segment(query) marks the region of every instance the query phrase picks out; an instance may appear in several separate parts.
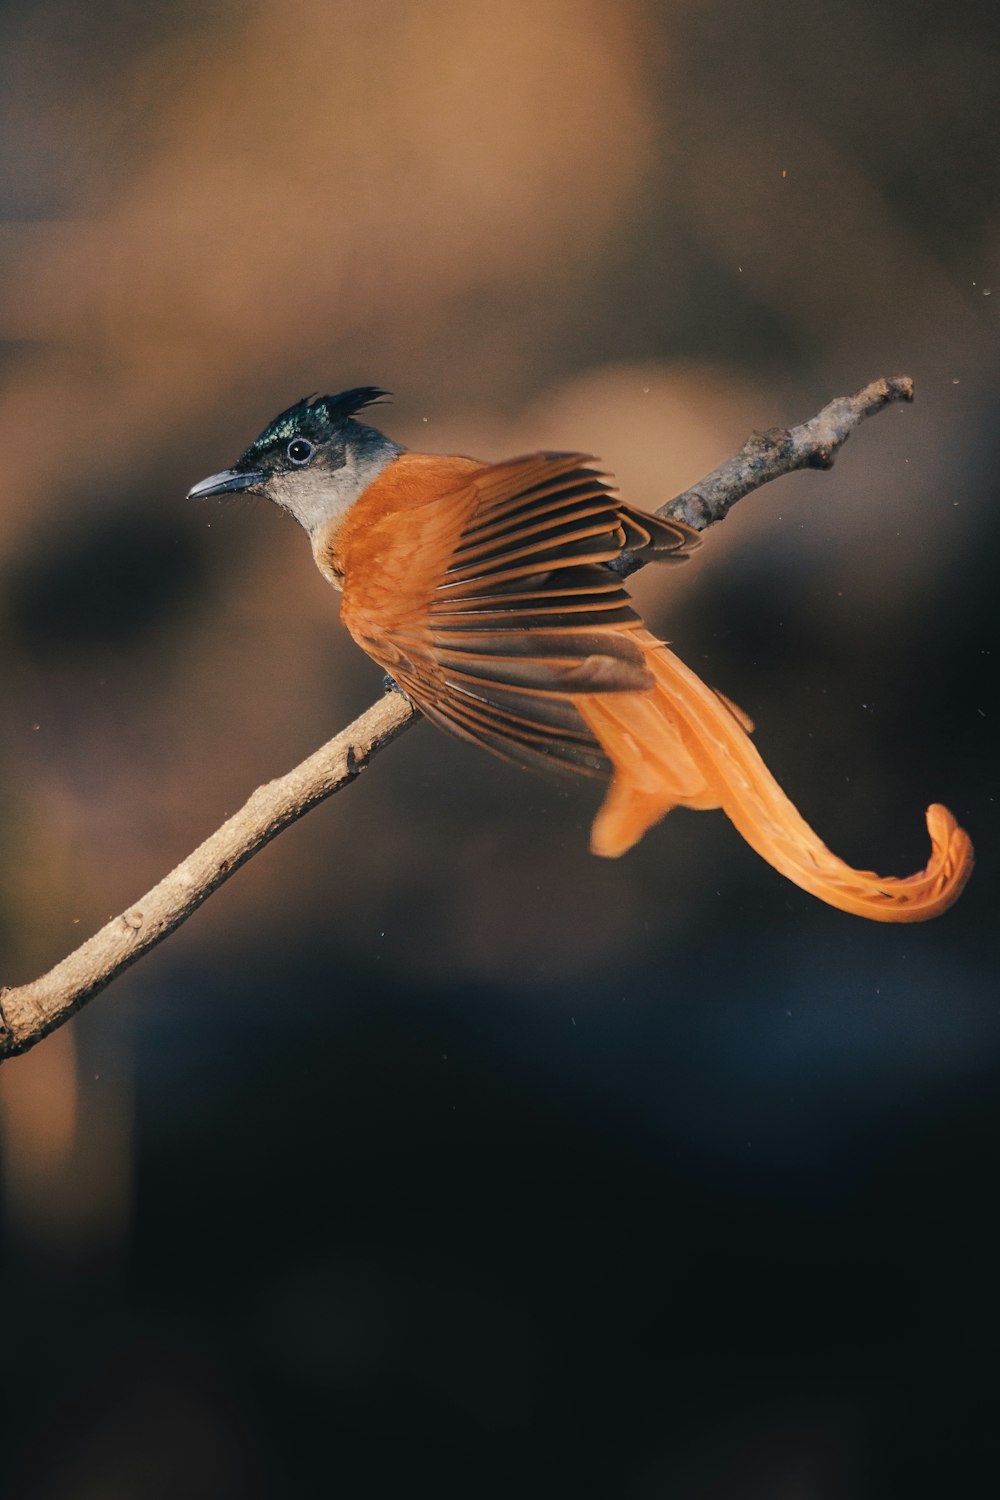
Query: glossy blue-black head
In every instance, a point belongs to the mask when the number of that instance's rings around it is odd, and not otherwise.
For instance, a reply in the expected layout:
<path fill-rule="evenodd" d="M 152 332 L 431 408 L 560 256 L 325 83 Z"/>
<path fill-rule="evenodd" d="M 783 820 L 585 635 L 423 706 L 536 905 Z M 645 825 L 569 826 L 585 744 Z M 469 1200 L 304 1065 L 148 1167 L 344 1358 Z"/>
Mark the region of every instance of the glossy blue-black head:
<path fill-rule="evenodd" d="M 189 491 L 188 498 L 205 498 L 240 491 L 264 495 L 286 510 L 311 533 L 346 510 L 374 478 L 402 449 L 379 431 L 355 420 L 355 414 L 389 394 L 375 387 L 359 387 L 335 395 L 306 397 L 273 419 L 239 457 L 232 468 L 203 480 Z"/>

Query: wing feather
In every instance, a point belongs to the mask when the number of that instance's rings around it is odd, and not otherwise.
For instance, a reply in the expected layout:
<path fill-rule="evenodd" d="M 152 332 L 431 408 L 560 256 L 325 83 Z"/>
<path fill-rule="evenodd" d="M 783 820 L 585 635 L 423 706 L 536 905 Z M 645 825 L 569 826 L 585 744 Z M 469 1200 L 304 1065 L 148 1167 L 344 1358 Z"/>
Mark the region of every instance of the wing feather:
<path fill-rule="evenodd" d="M 366 650 L 388 668 L 428 717 L 451 732 L 530 767 L 606 776 L 610 763 L 573 699 L 578 695 L 647 692 L 654 682 L 635 634 L 642 624 L 621 583 L 604 565 L 626 550 L 667 561 L 685 556 L 699 540 L 694 531 L 623 505 L 585 455 L 541 453 L 482 468 L 432 502 L 386 516 L 369 528 L 367 541 L 384 577 L 378 589 L 355 587 L 349 565 L 345 567 L 344 622 Z M 395 590 L 392 610 L 385 608 L 386 587 Z"/>

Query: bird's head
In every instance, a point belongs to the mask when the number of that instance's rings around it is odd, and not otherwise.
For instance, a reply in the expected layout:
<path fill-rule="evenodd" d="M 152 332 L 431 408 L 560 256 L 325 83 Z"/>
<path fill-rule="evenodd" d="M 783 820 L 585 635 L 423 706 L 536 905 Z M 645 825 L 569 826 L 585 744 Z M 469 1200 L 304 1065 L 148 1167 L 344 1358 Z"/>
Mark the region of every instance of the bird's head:
<path fill-rule="evenodd" d="M 272 420 L 240 456 L 232 468 L 201 481 L 188 492 L 188 498 L 206 498 L 238 491 L 264 495 L 292 515 L 310 534 L 347 511 L 362 492 L 402 450 L 381 432 L 354 419 L 354 414 L 388 394 L 375 387 L 363 387 L 328 396 L 313 396 L 302 400 Z"/>

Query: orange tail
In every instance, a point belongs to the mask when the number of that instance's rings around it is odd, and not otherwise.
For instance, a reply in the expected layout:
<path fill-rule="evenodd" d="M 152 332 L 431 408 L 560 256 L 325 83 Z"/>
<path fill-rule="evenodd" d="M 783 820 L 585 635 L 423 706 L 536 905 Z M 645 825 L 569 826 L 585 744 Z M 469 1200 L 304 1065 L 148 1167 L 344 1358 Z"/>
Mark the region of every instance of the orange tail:
<path fill-rule="evenodd" d="M 947 809 L 935 803 L 926 811 L 933 852 L 925 870 L 904 879 L 855 870 L 832 854 L 799 814 L 772 777 L 748 737 L 740 714 L 650 635 L 640 638 L 657 685 L 651 693 L 591 695 L 574 700 L 615 767 L 614 779 L 592 828 L 592 851 L 611 858 L 623 853 L 672 807 L 722 808 L 749 844 L 780 873 L 833 907 L 878 921 L 909 922 L 924 921 L 943 912 L 957 899 L 972 872 L 972 843 Z"/>

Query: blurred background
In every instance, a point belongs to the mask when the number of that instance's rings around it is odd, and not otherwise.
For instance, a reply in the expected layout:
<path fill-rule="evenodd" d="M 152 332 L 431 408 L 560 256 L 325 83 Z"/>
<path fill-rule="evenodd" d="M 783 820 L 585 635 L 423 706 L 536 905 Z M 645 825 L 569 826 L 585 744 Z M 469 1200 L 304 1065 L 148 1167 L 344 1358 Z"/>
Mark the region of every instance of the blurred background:
<path fill-rule="evenodd" d="M 638 505 L 657 506 L 734 451 L 751 428 L 791 423 L 881 374 L 912 374 L 918 402 L 866 424 L 829 474 L 789 477 L 742 504 L 685 568 L 633 580 L 647 618 L 699 672 L 753 714 L 762 755 L 833 850 L 860 867 L 907 874 L 927 860 L 924 806 L 941 799 L 973 834 L 980 867 L 957 908 L 926 928 L 866 926 L 801 894 L 752 854 L 721 814 L 675 813 L 620 863 L 586 853 L 598 788 L 542 782 L 419 725 L 351 787 L 284 835 L 74 1022 L 1 1071 L 3 1495 L 23 1499 L 388 1495 L 423 1483 L 440 1495 L 806 1500 L 966 1494 L 995 1468 L 1000 1030 L 996 925 L 997 320 L 1000 313 L 1000 14 L 994 4 L 640 0 L 385 0 L 377 6 L 326 0 L 37 0 L 0 7 L 0 984 L 31 979 L 150 886 L 264 781 L 292 767 L 378 695 L 382 675 L 348 640 L 300 530 L 271 509 L 184 504 L 191 483 L 229 464 L 272 415 L 305 393 L 375 382 L 397 393 L 381 424 L 407 446 L 498 458 L 539 446 L 597 453 Z"/>

